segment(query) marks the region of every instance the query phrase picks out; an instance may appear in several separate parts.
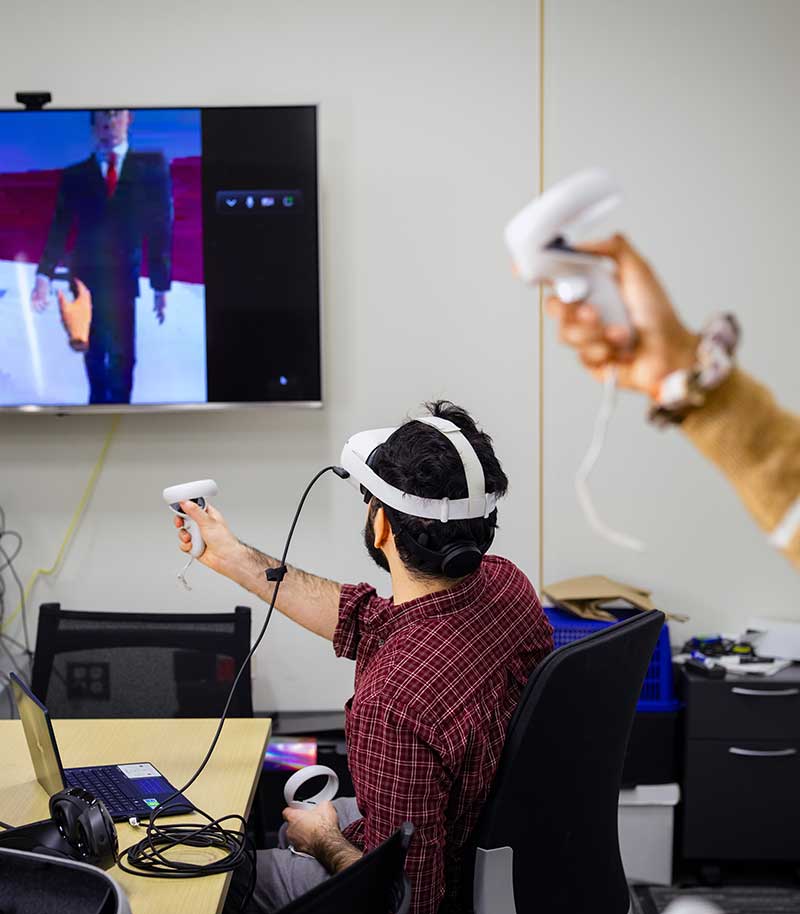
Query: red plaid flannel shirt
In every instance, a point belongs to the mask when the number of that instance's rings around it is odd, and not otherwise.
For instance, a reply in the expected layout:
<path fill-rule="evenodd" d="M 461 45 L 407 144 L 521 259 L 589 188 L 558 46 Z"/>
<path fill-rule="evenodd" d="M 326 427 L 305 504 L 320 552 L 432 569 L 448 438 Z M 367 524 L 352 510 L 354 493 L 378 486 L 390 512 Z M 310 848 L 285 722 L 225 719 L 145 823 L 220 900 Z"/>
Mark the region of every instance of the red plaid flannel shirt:
<path fill-rule="evenodd" d="M 472 831 L 495 774 L 508 723 L 531 671 L 552 648 L 552 631 L 531 583 L 517 567 L 501 557 L 487 556 L 479 569 L 452 588 L 396 606 L 367 585 L 343 585 L 334 646 L 337 655 L 356 660 L 354 696 L 346 704 L 346 732 L 349 764 L 362 817 L 343 832 L 351 842 L 367 852 L 382 842 L 405 820 L 416 826 L 406 866 L 413 890 L 412 914 L 458 911 L 461 852 Z"/>

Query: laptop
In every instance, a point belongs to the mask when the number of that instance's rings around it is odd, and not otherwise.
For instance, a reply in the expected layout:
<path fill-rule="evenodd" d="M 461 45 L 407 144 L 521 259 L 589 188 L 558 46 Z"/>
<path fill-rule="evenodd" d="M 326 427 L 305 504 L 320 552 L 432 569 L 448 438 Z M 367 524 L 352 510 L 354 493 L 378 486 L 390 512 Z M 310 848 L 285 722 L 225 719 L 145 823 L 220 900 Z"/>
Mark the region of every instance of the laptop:
<path fill-rule="evenodd" d="M 50 797 L 66 787 L 82 787 L 103 802 L 114 820 L 121 821 L 134 817 L 143 818 L 177 792 L 170 782 L 149 762 L 139 762 L 116 765 L 104 765 L 64 769 L 48 711 L 16 674 L 10 673 L 9 678 L 38 782 Z M 194 809 L 184 795 L 178 794 L 169 804 L 170 815 L 188 813 Z"/>

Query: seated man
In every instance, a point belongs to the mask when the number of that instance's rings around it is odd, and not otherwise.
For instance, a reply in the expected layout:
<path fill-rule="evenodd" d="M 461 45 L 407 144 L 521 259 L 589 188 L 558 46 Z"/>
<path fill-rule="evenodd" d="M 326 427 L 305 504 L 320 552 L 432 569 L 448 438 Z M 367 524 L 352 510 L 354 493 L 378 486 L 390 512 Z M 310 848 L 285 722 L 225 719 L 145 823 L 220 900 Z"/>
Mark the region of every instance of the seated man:
<path fill-rule="evenodd" d="M 532 669 L 552 650 L 552 631 L 530 582 L 509 560 L 483 555 L 497 526 L 497 508 L 485 518 L 441 522 L 404 514 L 364 492 L 369 505 L 364 544 L 376 563 L 391 574 L 393 598 L 384 600 L 367 584 L 343 585 L 291 568 L 279 590 L 277 609 L 311 631 L 331 640 L 336 654 L 356 661 L 354 694 L 345 707 L 348 760 L 356 792 L 355 800 L 324 803 L 310 811 L 286 809 L 286 839 L 304 858 L 285 848 L 259 852 L 257 883 L 251 911 L 273 912 L 381 843 L 405 820 L 416 828 L 406 863 L 413 893 L 412 914 L 459 911 L 461 855 L 492 783 L 509 721 Z M 461 457 L 445 433 L 413 419 L 400 426 L 369 459 L 370 468 L 384 481 L 403 492 L 427 498 L 466 498 L 467 481 Z M 199 524 L 207 548 L 199 560 L 268 601 L 273 591 L 263 572 L 280 562 L 236 540 L 215 508 L 204 513 L 188 502 L 183 510 Z M 472 447 L 482 467 L 486 492 L 504 495 L 508 483 L 486 434 L 478 430 L 468 414 L 447 401 L 429 405 L 432 414 L 455 424 Z M 430 556 L 456 540 L 480 545 L 457 570 Z M 190 550 L 189 534 L 181 530 L 182 549 Z"/>

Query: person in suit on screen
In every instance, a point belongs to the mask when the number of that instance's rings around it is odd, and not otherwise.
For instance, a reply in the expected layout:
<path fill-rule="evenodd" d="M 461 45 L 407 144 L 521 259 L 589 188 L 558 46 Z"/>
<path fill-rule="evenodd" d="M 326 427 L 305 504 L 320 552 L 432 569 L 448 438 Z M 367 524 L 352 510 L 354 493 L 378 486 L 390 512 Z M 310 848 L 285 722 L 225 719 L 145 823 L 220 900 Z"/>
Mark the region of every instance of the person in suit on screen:
<path fill-rule="evenodd" d="M 163 324 L 167 294 L 171 284 L 171 242 L 173 218 L 169 168 L 161 152 L 137 152 L 129 147 L 128 132 L 133 119 L 130 110 L 116 109 L 90 112 L 94 150 L 88 158 L 63 170 L 51 227 L 39 265 L 31 300 L 34 311 L 43 311 L 51 300 L 50 283 L 59 265 L 68 266 L 73 276 L 81 279 L 91 292 L 92 316 L 88 349 L 84 356 L 90 391 L 89 404 L 130 403 L 135 359 L 135 305 L 138 294 L 145 240 L 150 283 L 154 291 L 154 311 L 159 324 Z"/>

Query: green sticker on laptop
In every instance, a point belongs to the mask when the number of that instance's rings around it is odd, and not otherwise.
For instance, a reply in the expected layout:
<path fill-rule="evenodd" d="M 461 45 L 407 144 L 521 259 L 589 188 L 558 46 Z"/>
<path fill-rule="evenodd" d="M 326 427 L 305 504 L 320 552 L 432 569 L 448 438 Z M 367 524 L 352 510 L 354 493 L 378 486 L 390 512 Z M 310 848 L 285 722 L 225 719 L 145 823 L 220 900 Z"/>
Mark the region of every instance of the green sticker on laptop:
<path fill-rule="evenodd" d="M 154 798 L 144 798 L 143 801 L 146 805 L 152 809 L 156 808 L 159 804 L 158 800 Z"/>

